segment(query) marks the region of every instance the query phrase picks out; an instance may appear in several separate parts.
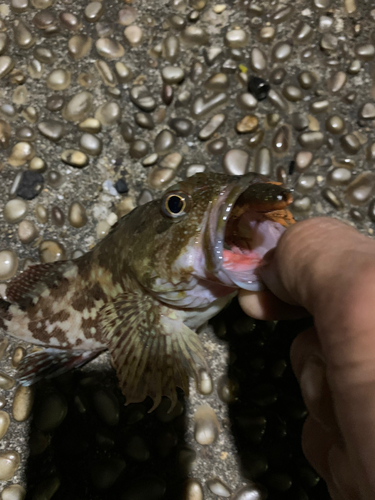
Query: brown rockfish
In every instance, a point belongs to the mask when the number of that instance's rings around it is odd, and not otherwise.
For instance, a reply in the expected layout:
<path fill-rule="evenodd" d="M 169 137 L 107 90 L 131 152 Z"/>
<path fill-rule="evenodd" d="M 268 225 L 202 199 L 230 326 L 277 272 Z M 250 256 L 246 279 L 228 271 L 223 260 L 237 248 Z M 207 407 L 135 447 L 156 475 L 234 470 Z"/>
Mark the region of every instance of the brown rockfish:
<path fill-rule="evenodd" d="M 280 235 L 295 220 L 286 208 L 292 201 L 291 193 L 280 185 L 253 173 L 241 177 L 200 173 L 169 188 L 160 199 L 138 207 L 118 221 L 109 234 L 90 252 L 74 260 L 30 266 L 8 284 L 6 301 L 0 301 L 0 325 L 10 336 L 46 347 L 25 357 L 20 366 L 18 380 L 22 385 L 29 385 L 42 377 L 52 377 L 85 363 L 107 349 L 110 353 L 126 402 L 140 402 L 150 395 L 156 408 L 163 396 L 169 397 L 173 404 L 177 401 L 176 386 L 188 393 L 188 375 L 197 377 L 201 368 L 207 369 L 202 348 L 196 330 L 221 310 L 237 293 L 239 289 L 259 290 L 262 286 L 259 274 L 263 256 L 276 245 Z"/>

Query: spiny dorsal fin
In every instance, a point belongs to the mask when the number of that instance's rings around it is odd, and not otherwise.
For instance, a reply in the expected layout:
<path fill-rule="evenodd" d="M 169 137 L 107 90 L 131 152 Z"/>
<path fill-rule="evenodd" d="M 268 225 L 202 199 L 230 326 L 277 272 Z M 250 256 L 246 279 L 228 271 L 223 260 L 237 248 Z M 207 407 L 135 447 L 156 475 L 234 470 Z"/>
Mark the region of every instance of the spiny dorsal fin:
<path fill-rule="evenodd" d="M 139 293 L 126 293 L 119 296 L 101 310 L 100 315 L 101 326 L 117 373 L 121 389 L 126 398 L 127 404 L 134 402 L 142 402 L 148 395 L 155 401 L 151 411 L 158 406 L 163 396 L 167 396 L 172 401 L 171 410 L 177 402 L 176 386 L 182 388 L 188 395 L 188 376 L 197 377 L 199 368 L 203 367 L 207 370 L 202 347 L 197 334 L 188 328 L 176 315 L 175 311 L 159 304 L 150 297 Z"/>
<path fill-rule="evenodd" d="M 12 303 L 19 303 L 25 300 L 30 299 L 40 294 L 46 286 L 49 287 L 55 284 L 57 285 L 64 278 L 63 273 L 76 264 L 69 261 L 63 261 L 30 266 L 24 271 L 17 276 L 8 284 L 6 292 L 7 300 Z"/>

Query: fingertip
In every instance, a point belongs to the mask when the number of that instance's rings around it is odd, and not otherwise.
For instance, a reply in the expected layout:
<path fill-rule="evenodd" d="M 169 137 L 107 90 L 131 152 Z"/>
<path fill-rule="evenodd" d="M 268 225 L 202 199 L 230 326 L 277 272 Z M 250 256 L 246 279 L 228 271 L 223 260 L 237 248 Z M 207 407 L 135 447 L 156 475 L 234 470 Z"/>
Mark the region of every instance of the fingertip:
<path fill-rule="evenodd" d="M 306 316 L 307 312 L 302 308 L 290 305 L 277 298 L 273 293 L 268 290 L 266 290 L 259 292 L 253 292 L 245 290 L 241 290 L 238 297 L 240 305 L 244 312 L 255 319 L 268 321 L 298 319 Z"/>

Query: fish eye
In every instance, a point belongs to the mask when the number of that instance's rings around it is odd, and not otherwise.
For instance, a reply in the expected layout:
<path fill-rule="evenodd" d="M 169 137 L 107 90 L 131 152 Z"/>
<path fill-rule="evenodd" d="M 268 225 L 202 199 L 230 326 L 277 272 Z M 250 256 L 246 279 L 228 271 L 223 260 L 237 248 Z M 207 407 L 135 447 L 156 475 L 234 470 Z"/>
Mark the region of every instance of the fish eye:
<path fill-rule="evenodd" d="M 164 198 L 162 204 L 162 210 L 164 214 L 169 217 L 174 218 L 179 217 L 185 214 L 188 202 L 188 197 L 184 193 L 180 192 L 176 192 L 172 193 L 168 193 Z"/>

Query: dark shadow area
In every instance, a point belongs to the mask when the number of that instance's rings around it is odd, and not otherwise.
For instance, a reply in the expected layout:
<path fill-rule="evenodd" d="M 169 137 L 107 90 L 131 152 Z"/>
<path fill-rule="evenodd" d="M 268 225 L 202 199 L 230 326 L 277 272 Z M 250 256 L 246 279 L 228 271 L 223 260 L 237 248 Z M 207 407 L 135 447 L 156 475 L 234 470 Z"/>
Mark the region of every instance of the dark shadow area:
<path fill-rule="evenodd" d="M 291 368 L 289 353 L 291 344 L 296 335 L 313 324 L 311 318 L 290 322 L 270 322 L 256 321 L 246 316 L 240 308 L 236 300 L 213 321 L 214 325 L 225 322 L 225 340 L 229 341 L 230 355 L 226 392 L 228 400 L 233 399 L 229 404 L 231 427 L 239 454 L 242 474 L 244 478 L 254 481 L 264 487 L 267 500 L 330 500 L 326 486 L 306 460 L 301 450 L 301 436 L 302 428 L 307 412 L 303 402 L 298 384 Z"/>
<path fill-rule="evenodd" d="M 169 400 L 163 401 L 158 409 L 150 414 L 146 412 L 152 405 L 152 401 L 124 406 L 125 400 L 119 389 L 114 372 L 108 369 L 104 371 L 74 371 L 53 380 L 37 384 L 29 444 L 30 452 L 27 469 L 28 489 L 28 499 L 40 500 L 53 497 L 53 500 L 175 500 L 180 496 L 189 463 L 194 456 L 194 451 L 187 448 L 184 441 L 185 427 L 185 409 L 182 393 L 174 411 L 168 415 Z"/>

